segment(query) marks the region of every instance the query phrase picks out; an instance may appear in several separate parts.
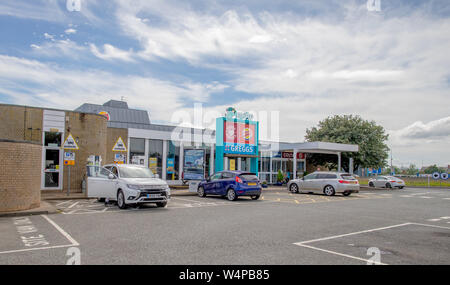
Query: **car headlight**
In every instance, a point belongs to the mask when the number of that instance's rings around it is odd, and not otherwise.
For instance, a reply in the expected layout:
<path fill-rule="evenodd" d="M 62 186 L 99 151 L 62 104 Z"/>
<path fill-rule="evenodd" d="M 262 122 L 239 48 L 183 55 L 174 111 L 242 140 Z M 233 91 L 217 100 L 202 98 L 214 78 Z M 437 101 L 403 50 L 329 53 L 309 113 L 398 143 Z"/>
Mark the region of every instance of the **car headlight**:
<path fill-rule="evenodd" d="M 127 184 L 127 186 L 129 189 L 140 190 L 140 189 L 139 185 Z"/>

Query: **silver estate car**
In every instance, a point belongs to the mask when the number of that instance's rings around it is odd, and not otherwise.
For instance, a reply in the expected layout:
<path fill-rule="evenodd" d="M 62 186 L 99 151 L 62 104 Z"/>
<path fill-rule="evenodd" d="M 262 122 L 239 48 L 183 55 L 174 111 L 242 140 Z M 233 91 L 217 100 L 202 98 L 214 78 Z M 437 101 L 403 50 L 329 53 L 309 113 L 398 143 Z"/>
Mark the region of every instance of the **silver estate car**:
<path fill-rule="evenodd" d="M 369 187 L 391 188 L 397 188 L 402 189 L 405 187 L 405 183 L 403 180 L 393 176 L 378 176 L 369 180 Z"/>
<path fill-rule="evenodd" d="M 358 180 L 351 175 L 347 173 L 329 172 L 315 172 L 300 179 L 296 179 L 289 181 L 287 186 L 289 191 L 293 193 L 305 192 L 322 193 L 328 196 L 332 196 L 337 193 L 341 193 L 345 196 L 349 196 L 352 193 L 358 193 L 360 188 Z"/>

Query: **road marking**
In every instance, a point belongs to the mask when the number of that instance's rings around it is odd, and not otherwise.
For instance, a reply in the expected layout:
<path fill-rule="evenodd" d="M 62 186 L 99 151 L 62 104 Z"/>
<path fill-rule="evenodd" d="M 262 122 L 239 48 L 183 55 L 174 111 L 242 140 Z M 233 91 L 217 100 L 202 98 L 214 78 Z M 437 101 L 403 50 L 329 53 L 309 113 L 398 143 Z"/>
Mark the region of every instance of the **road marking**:
<path fill-rule="evenodd" d="M 427 221 L 433 222 L 440 221 L 440 219 L 428 219 Z"/>
<path fill-rule="evenodd" d="M 72 208 L 78 204 L 79 204 L 79 202 L 75 202 L 75 203 L 71 205 L 68 207 L 67 208 L 67 209 L 71 209 Z"/>
<path fill-rule="evenodd" d="M 333 251 L 315 247 L 308 245 L 302 244 L 298 246 L 300 246 L 316 250 L 332 254 L 349 258 L 366 262 L 371 262 L 378 265 L 387 265 L 389 264 L 378 262 L 379 261 L 374 261 L 367 259 L 362 258 L 354 256 L 341 253 Z"/>
<path fill-rule="evenodd" d="M 65 245 L 50 246 L 42 247 L 31 248 L 15 250 L 1 251 L 0 254 L 16 253 L 21 252 L 40 250 L 52 249 L 70 247 L 79 246 L 80 244 L 67 233 L 52 220 L 46 215 L 42 215 L 40 216 L 47 220 L 50 224 L 68 240 L 72 243 L 71 244 Z"/>
<path fill-rule="evenodd" d="M 434 197 L 424 196 L 419 196 L 418 198 L 429 199 Z"/>
<path fill-rule="evenodd" d="M 411 224 L 423 226 L 429 227 L 433 227 L 437 228 L 446 229 L 450 230 L 450 227 L 446 227 L 434 225 L 425 224 L 417 223 L 411 223 Z"/>
<path fill-rule="evenodd" d="M 294 200 L 296 204 L 300 204 L 301 203 L 297 200 Z"/>
<path fill-rule="evenodd" d="M 74 239 L 66 232 L 52 220 L 46 215 L 42 215 L 43 218 L 45 219 L 52 225 L 67 239 L 71 242 L 73 246 L 79 246 L 79 243 Z"/>
<path fill-rule="evenodd" d="M 55 205 L 58 206 L 72 202 L 72 200 L 67 200 L 69 201 L 64 201 L 57 204 Z"/>
<path fill-rule="evenodd" d="M 327 240 L 344 237 L 354 235 L 365 233 L 369 233 L 371 232 L 389 229 L 393 228 L 400 227 L 413 224 L 408 222 L 409 223 L 406 223 L 395 225 L 379 228 L 372 229 L 356 232 L 345 234 L 338 235 L 322 238 L 311 240 L 295 243 L 293 244 L 298 245 L 302 245 L 306 243 L 310 243 Z"/>

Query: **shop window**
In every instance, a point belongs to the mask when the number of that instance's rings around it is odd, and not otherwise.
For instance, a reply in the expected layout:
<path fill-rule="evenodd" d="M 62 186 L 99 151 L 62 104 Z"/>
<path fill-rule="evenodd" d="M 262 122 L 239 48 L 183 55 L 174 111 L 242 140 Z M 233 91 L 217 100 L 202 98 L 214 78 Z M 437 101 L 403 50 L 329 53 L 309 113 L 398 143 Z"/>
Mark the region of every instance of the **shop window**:
<path fill-rule="evenodd" d="M 62 133 L 56 132 L 45 132 L 44 141 L 44 146 L 49 147 L 60 147 L 61 145 L 61 141 Z"/>
<path fill-rule="evenodd" d="M 180 147 L 175 145 L 175 143 L 169 140 L 168 145 L 167 166 L 168 170 L 167 175 L 167 180 L 178 180 L 179 178 L 179 159 Z M 172 173 L 169 173 L 169 169 L 170 165 L 169 166 L 169 161 L 173 162 L 173 166 Z"/>
<path fill-rule="evenodd" d="M 130 163 L 133 164 L 144 165 L 145 159 L 145 139 L 141 138 L 130 138 Z"/>
<path fill-rule="evenodd" d="M 154 174 L 158 174 L 160 178 L 161 176 L 162 178 L 162 169 L 163 149 L 163 141 L 161 140 L 149 140 L 149 158 L 148 160 L 150 171 L 151 169 Z"/>

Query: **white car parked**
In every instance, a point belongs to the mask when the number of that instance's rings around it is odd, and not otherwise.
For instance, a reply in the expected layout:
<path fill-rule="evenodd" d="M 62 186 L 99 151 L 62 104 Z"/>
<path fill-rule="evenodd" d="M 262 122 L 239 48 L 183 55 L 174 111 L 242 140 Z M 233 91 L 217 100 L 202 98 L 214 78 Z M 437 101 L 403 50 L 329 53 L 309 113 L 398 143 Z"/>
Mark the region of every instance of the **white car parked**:
<path fill-rule="evenodd" d="M 101 167 L 88 166 L 88 175 L 87 196 L 100 199 L 106 199 L 116 201 L 119 208 L 123 209 L 130 205 L 136 205 L 150 203 L 154 203 L 159 207 L 165 207 L 170 199 L 170 189 L 167 183 L 163 180 L 159 179 L 157 175 L 153 174 L 149 168 L 140 165 L 122 164 L 114 164 Z"/>
<path fill-rule="evenodd" d="M 332 196 L 337 193 L 341 193 L 345 196 L 349 196 L 352 193 L 359 193 L 360 187 L 358 180 L 351 175 L 347 173 L 329 172 L 315 172 L 299 179 L 290 180 L 287 186 L 289 191 L 293 193 L 306 192 L 310 192 L 323 193 L 328 196 Z"/>
<path fill-rule="evenodd" d="M 402 189 L 405 187 L 405 183 L 402 179 L 392 176 L 377 176 L 377 177 L 369 179 L 369 187 L 388 188 L 397 188 Z"/>

